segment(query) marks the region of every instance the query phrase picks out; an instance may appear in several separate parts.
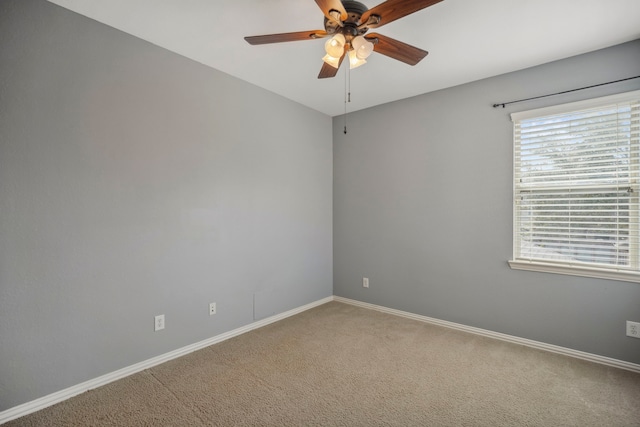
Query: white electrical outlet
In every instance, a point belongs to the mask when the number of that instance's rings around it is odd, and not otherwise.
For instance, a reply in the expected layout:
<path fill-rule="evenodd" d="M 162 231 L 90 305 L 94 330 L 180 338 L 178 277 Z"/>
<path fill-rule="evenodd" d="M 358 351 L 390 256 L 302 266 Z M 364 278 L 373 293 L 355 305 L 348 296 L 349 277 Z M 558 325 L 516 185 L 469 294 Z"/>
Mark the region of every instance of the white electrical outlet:
<path fill-rule="evenodd" d="M 154 329 L 154 331 L 158 331 L 164 329 L 165 327 L 165 318 L 164 314 L 160 315 L 155 316 Z"/>
<path fill-rule="evenodd" d="M 365 288 L 369 288 L 369 279 L 367 278 L 363 278 L 362 286 Z"/>
<path fill-rule="evenodd" d="M 215 315 L 217 311 L 216 304 L 217 303 L 213 302 L 209 304 L 209 312 L 210 316 L 211 316 Z"/>
<path fill-rule="evenodd" d="M 626 324 L 626 335 L 630 337 L 639 338 L 640 338 L 640 322 L 627 321 Z"/>

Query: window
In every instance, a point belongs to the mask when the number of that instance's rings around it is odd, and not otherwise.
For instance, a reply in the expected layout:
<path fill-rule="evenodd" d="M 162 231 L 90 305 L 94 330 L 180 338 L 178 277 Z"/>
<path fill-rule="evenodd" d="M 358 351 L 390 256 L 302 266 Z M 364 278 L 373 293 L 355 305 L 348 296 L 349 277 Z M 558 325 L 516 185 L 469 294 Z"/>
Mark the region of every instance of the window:
<path fill-rule="evenodd" d="M 640 282 L 639 212 L 640 148 L 640 91 L 636 91 L 592 100 L 512 114 L 514 126 L 514 239 L 513 258 L 509 263 L 512 268 Z"/>

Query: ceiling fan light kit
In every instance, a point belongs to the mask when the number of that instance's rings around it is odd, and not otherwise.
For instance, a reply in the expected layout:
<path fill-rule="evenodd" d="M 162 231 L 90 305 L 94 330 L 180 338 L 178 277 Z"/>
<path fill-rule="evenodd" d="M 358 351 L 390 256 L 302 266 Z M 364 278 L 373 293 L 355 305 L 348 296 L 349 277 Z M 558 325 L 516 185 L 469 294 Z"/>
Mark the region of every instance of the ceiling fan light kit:
<path fill-rule="evenodd" d="M 378 34 L 373 33 L 366 35 L 369 29 L 379 27 L 432 5 L 438 3 L 443 0 L 388 0 L 370 9 L 360 2 L 348 0 L 315 0 L 325 16 L 324 21 L 324 30 L 316 30 L 245 37 L 246 41 L 252 45 L 316 39 L 331 36 L 325 44 L 326 55 L 322 58 L 324 63 L 317 78 L 328 78 L 336 75 L 344 57 L 348 56 L 351 69 L 363 65 L 373 51 L 389 57 L 414 66 L 427 55 L 426 51 L 391 38 Z"/>
<path fill-rule="evenodd" d="M 356 68 L 366 63 L 366 58 L 369 57 L 373 50 L 373 43 L 360 36 L 355 36 L 350 44 L 352 46 L 347 48 L 349 59 L 350 69 Z M 338 33 L 325 43 L 325 50 L 327 54 L 323 57 L 323 61 L 327 64 L 337 69 L 340 63 L 340 57 L 344 54 L 346 39 L 342 33 Z"/>

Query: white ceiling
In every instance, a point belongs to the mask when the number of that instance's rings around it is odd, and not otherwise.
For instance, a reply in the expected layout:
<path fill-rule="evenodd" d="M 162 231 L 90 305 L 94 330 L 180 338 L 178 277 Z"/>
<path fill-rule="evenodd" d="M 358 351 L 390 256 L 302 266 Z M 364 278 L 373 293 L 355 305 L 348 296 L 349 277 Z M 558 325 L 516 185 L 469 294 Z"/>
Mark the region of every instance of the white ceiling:
<path fill-rule="evenodd" d="M 640 38 L 640 0 L 446 0 L 382 27 L 374 31 L 429 51 L 429 56 L 413 67 L 374 52 L 367 64 L 351 71 L 351 101 L 347 110 L 353 111 L 564 58 Z M 323 29 L 323 14 L 313 0 L 49 0 L 54 3 L 278 94 L 331 116 L 344 113 L 345 63 L 335 78 L 319 80 L 317 76 L 322 64 L 325 39 L 252 46 L 244 41 L 243 36 Z M 359 0 L 370 9 L 383 0 Z"/>

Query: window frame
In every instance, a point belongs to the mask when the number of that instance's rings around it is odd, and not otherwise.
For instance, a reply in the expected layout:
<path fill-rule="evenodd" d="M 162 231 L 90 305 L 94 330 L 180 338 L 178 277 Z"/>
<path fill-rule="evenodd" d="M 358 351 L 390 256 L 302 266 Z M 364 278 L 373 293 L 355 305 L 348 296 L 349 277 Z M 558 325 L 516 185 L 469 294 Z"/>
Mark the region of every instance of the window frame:
<path fill-rule="evenodd" d="M 513 191 L 513 228 L 512 259 L 507 262 L 512 269 L 552 273 L 595 278 L 608 279 L 640 283 L 640 267 L 637 262 L 640 258 L 640 246 L 632 245 L 636 262 L 631 261 L 631 267 L 604 266 L 597 264 L 580 263 L 576 264 L 566 260 L 561 261 L 530 259 L 519 256 L 520 234 L 517 229 L 519 208 L 517 202 L 519 195 L 516 180 L 518 174 L 516 158 L 516 124 L 521 121 L 536 118 L 570 113 L 614 104 L 640 100 L 640 90 L 553 106 L 512 113 L 511 118 L 513 125 L 513 175 L 512 179 Z M 631 180 L 632 187 L 635 193 L 636 203 L 632 203 L 634 208 L 631 218 L 635 220 L 634 227 L 635 237 L 638 238 L 638 218 L 640 214 L 640 207 L 637 202 L 640 191 L 638 187 L 640 183 L 637 176 Z M 570 188 L 567 193 L 571 192 Z"/>

